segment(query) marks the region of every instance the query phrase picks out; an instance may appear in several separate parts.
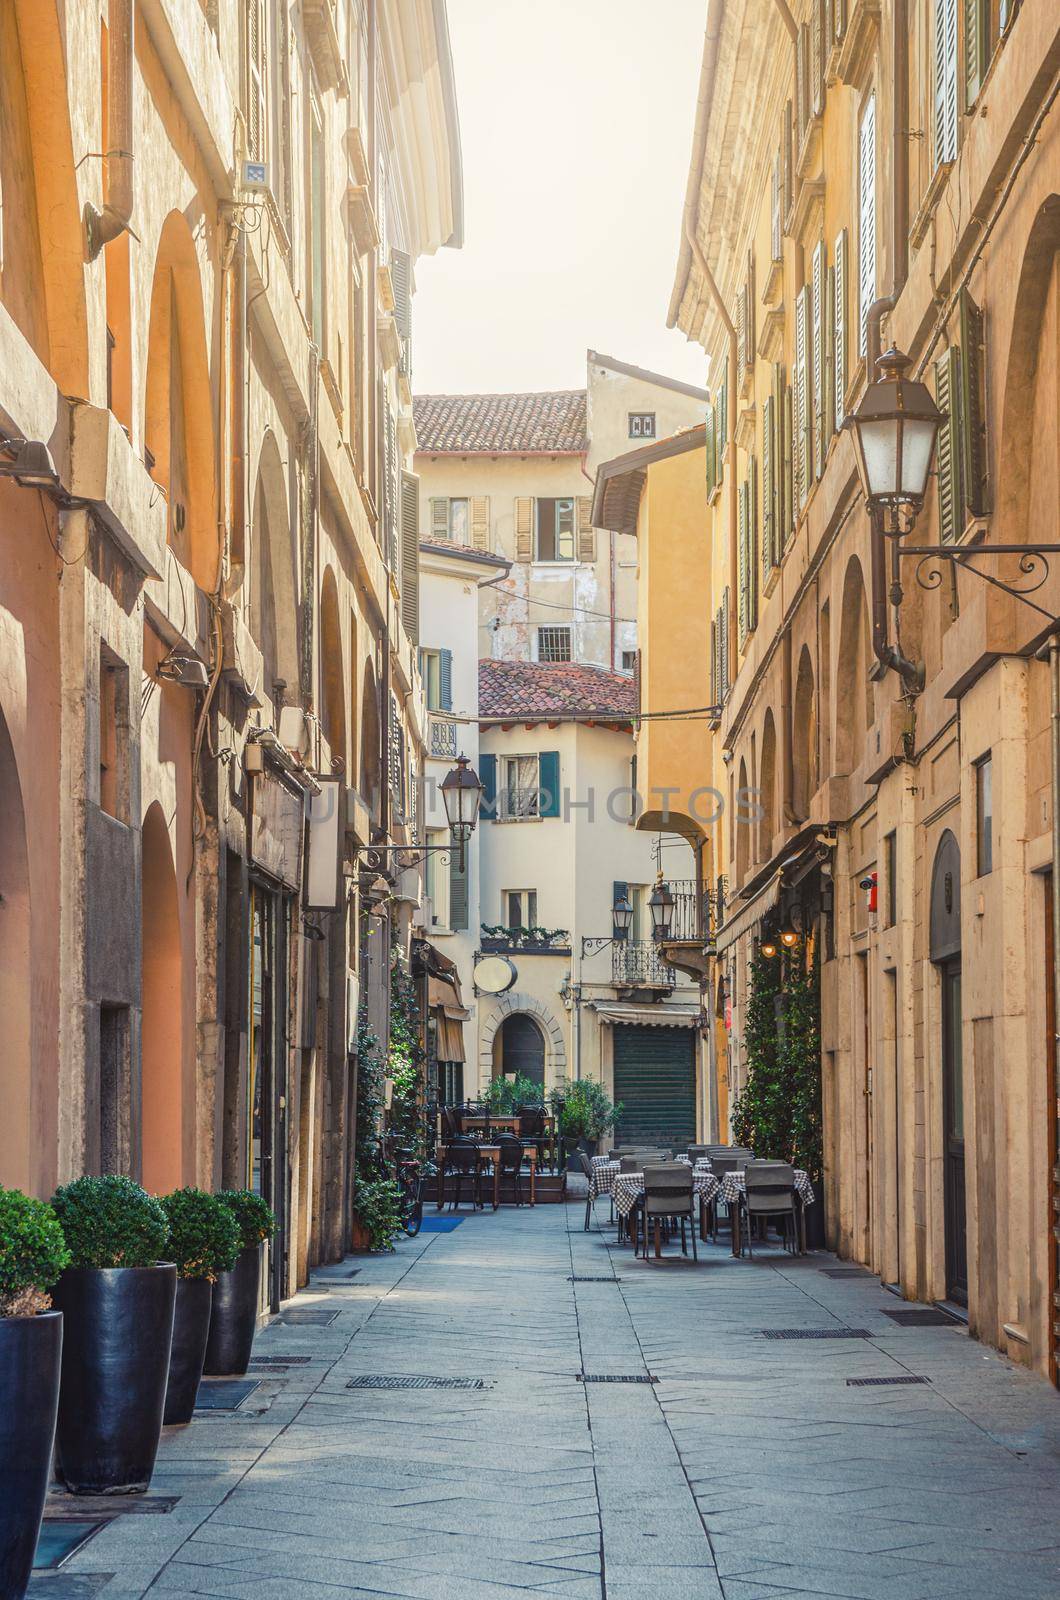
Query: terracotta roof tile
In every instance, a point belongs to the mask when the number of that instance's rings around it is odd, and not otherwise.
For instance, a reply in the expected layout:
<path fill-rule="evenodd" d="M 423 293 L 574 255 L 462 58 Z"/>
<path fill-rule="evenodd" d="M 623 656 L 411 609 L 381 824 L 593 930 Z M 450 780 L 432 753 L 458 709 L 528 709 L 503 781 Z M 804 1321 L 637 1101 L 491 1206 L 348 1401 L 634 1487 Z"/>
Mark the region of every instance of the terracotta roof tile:
<path fill-rule="evenodd" d="M 499 454 L 555 453 L 581 454 L 587 446 L 586 390 L 537 393 L 438 395 L 415 396 L 414 415 L 419 450 L 426 453 L 476 453 Z"/>
<path fill-rule="evenodd" d="M 446 538 L 433 536 L 429 539 L 420 540 L 420 546 L 422 550 L 443 552 L 488 565 L 510 569 L 511 563 L 506 557 L 489 552 L 482 551 L 474 547 Z"/>
<path fill-rule="evenodd" d="M 606 716 L 630 719 L 636 710 L 635 687 L 633 678 L 597 667 L 575 663 L 549 663 L 484 659 L 479 662 L 479 711 L 484 718 L 513 716 L 521 721 L 531 716 Z"/>

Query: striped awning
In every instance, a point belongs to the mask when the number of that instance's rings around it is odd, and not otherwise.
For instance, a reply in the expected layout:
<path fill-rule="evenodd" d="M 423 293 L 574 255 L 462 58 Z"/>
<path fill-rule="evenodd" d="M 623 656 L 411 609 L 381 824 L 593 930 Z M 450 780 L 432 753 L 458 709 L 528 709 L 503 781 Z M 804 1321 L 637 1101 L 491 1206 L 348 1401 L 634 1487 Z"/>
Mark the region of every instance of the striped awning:
<path fill-rule="evenodd" d="M 691 1028 L 698 1027 L 702 1019 L 700 1007 L 694 1004 L 666 1003 L 660 1005 L 640 1006 L 630 1002 L 594 1002 L 591 1007 L 602 1021 L 609 1025 L 620 1023 L 657 1027 L 674 1027 Z"/>
<path fill-rule="evenodd" d="M 727 907 L 726 921 L 718 931 L 716 938 L 716 951 L 719 956 L 740 937 L 751 929 L 769 912 L 775 908 L 779 900 L 782 874 L 778 870 L 751 900 L 740 906 Z"/>

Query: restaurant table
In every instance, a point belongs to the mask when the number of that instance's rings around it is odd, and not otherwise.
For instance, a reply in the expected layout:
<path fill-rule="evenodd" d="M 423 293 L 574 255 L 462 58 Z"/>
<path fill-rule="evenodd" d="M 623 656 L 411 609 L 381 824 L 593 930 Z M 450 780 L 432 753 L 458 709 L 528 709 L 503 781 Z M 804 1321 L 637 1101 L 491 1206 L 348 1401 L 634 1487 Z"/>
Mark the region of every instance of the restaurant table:
<path fill-rule="evenodd" d="M 501 1149 L 499 1145 L 483 1143 L 475 1146 L 479 1157 L 491 1163 L 493 1175 L 493 1209 L 497 1211 L 500 1201 L 500 1163 Z M 536 1183 L 537 1149 L 532 1145 L 524 1145 L 523 1160 L 529 1163 L 530 1171 L 530 1205 L 534 1206 L 536 1202 Z M 444 1205 L 444 1191 L 441 1178 L 439 1178 L 439 1193 L 438 1210 Z"/>
<path fill-rule="evenodd" d="M 717 1199 L 729 1206 L 732 1220 L 732 1254 L 739 1257 L 742 1253 L 741 1222 L 741 1203 L 746 1190 L 745 1170 L 739 1169 L 728 1173 L 721 1179 Z M 797 1212 L 800 1252 L 806 1254 L 805 1208 L 814 1201 L 814 1192 L 806 1171 L 794 1169 L 794 1186 L 797 1203 Z"/>
<path fill-rule="evenodd" d="M 489 1115 L 465 1115 L 461 1116 L 461 1126 L 464 1133 L 472 1134 L 477 1130 L 484 1130 L 488 1128 L 490 1132 L 510 1132 L 518 1136 L 520 1121 L 520 1115 Z"/>
<path fill-rule="evenodd" d="M 611 1180 L 611 1192 L 617 1213 L 624 1219 L 628 1218 L 645 1189 L 644 1172 L 634 1173 L 616 1173 Z M 704 1203 L 709 1203 L 717 1194 L 720 1187 L 718 1178 L 710 1171 L 693 1169 L 693 1193 Z"/>

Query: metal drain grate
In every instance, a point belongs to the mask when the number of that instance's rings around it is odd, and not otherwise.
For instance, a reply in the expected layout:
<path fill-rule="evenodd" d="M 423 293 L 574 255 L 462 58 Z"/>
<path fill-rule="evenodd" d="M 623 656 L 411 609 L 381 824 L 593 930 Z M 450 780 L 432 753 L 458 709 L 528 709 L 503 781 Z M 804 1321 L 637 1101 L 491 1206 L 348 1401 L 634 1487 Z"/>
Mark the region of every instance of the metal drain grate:
<path fill-rule="evenodd" d="M 200 1383 L 195 1402 L 195 1411 L 235 1411 L 260 1385 L 260 1379 L 204 1378 Z"/>
<path fill-rule="evenodd" d="M 818 1269 L 822 1274 L 833 1279 L 864 1279 L 875 1280 L 875 1275 L 866 1269 L 859 1267 L 842 1267 L 838 1268 L 822 1268 Z"/>
<path fill-rule="evenodd" d="M 435 1377 L 420 1375 L 360 1375 L 349 1380 L 346 1385 L 346 1389 L 432 1389 L 455 1390 L 484 1390 L 487 1385 L 483 1379 L 448 1377 Z"/>
<path fill-rule="evenodd" d="M 639 1374 L 631 1375 L 597 1374 L 579 1373 L 574 1380 L 583 1383 L 626 1383 L 655 1384 L 659 1382 L 658 1376 Z"/>
<path fill-rule="evenodd" d="M 847 1378 L 846 1387 L 869 1387 L 923 1385 L 932 1382 L 929 1378 L 922 1376 L 902 1375 L 904 1376 Z"/>
<path fill-rule="evenodd" d="M 329 1326 L 340 1314 L 338 1310 L 326 1310 L 293 1309 L 280 1312 L 271 1322 L 269 1326 Z"/>
<path fill-rule="evenodd" d="M 765 1329 L 759 1330 L 765 1338 L 773 1340 L 824 1340 L 873 1338 L 872 1334 L 869 1330 L 857 1328 L 838 1328 L 834 1329 Z"/>
<path fill-rule="evenodd" d="M 885 1310 L 883 1314 L 900 1326 L 917 1327 L 960 1327 L 958 1320 L 943 1311 L 935 1309 L 907 1309 L 905 1310 Z"/>
<path fill-rule="evenodd" d="M 608 1275 L 569 1275 L 567 1281 L 574 1283 L 602 1283 L 617 1284 L 622 1281 L 609 1273 Z"/>

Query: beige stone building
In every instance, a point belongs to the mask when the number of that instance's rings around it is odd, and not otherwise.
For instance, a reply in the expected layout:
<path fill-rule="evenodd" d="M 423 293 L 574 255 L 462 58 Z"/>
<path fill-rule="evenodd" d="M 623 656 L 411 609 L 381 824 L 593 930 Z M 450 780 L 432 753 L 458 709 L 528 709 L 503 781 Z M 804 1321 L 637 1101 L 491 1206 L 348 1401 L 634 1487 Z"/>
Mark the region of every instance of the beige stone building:
<path fill-rule="evenodd" d="M 461 241 L 461 157 L 443 0 L 227 0 L 53 5 L 0 3 L 0 179 L 4 236 L 0 264 L 0 894 L 0 983 L 8 1029 L 1 1069 L 0 1181 L 43 1193 L 81 1171 L 129 1171 L 157 1192 L 181 1183 L 257 1186 L 281 1218 L 267 1281 L 272 1302 L 349 1241 L 358 1003 L 384 1028 L 391 932 L 406 940 L 419 881 L 363 874 L 363 847 L 414 835 L 422 761 L 411 372 L 413 266 L 421 254 Z"/>
<path fill-rule="evenodd" d="M 1060 17 L 1052 0 L 1007 4 L 801 3 L 788 7 L 718 0 L 709 7 L 696 129 L 670 319 L 703 345 L 714 378 L 707 420 L 708 525 L 716 561 L 712 649 L 719 713 L 715 770 L 727 770 L 729 808 L 720 843 L 728 892 L 717 957 L 734 1087 L 746 1080 L 748 969 L 766 937 L 787 929 L 806 936 L 820 960 L 825 1199 L 829 1240 L 910 1296 L 965 1306 L 975 1334 L 1056 1377 L 1056 1157 L 1050 911 L 1049 670 L 1036 653 L 1060 609 L 1060 577 L 990 547 L 1058 541 L 1057 305 L 1060 282 Z M 847 422 L 862 396 L 882 342 L 906 351 L 945 412 L 932 487 L 908 544 L 945 547 L 926 563 L 897 554 L 902 594 L 891 590 L 890 551 L 871 537 Z M 1034 610 L 977 574 L 1031 589 Z M 756 791 L 758 804 L 740 817 L 739 791 Z"/>

